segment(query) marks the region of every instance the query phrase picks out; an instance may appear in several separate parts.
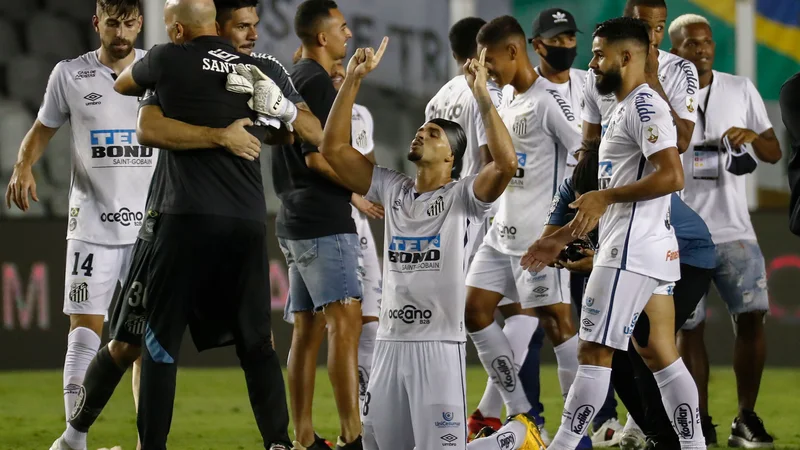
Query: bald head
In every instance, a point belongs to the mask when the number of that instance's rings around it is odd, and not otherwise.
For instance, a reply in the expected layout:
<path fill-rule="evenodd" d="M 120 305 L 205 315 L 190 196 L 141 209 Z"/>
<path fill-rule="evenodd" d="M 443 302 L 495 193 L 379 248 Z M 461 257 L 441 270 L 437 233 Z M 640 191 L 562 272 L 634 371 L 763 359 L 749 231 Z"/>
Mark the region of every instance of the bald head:
<path fill-rule="evenodd" d="M 181 43 L 203 35 L 216 35 L 216 9 L 213 0 L 167 0 L 164 9 L 164 18 L 168 33 L 172 42 L 177 43 Z"/>

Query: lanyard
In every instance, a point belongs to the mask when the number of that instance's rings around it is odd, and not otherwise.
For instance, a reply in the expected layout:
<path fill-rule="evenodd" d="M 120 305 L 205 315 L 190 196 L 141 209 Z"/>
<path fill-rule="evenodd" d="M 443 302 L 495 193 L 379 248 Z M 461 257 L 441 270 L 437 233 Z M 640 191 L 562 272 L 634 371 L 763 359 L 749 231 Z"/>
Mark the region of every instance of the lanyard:
<path fill-rule="evenodd" d="M 702 144 L 706 146 L 707 138 L 707 133 L 706 118 L 709 102 L 711 96 L 713 83 L 713 78 L 712 81 L 709 85 L 704 104 L 703 104 L 702 108 L 698 107 L 698 120 L 700 121 L 703 128 L 703 137 Z"/>

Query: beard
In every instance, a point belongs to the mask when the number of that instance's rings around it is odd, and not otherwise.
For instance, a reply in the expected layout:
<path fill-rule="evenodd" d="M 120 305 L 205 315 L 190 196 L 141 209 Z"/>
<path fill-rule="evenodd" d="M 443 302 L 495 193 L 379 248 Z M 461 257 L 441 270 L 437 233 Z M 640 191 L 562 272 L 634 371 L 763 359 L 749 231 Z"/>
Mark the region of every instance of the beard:
<path fill-rule="evenodd" d="M 416 162 L 421 160 L 423 156 L 422 147 L 423 146 L 421 146 L 414 148 L 412 147 L 409 152 L 407 156 L 407 160 L 411 162 Z"/>
<path fill-rule="evenodd" d="M 622 79 L 620 69 L 617 67 L 602 73 L 601 76 L 597 76 L 596 81 L 596 88 L 599 94 L 603 95 L 607 95 L 617 91 L 622 86 Z"/>
<path fill-rule="evenodd" d="M 112 42 L 106 45 L 105 42 L 103 45 L 106 51 L 116 59 L 123 59 L 129 55 L 133 49 L 133 44 L 129 41 L 125 39 L 119 38 L 115 38 Z"/>

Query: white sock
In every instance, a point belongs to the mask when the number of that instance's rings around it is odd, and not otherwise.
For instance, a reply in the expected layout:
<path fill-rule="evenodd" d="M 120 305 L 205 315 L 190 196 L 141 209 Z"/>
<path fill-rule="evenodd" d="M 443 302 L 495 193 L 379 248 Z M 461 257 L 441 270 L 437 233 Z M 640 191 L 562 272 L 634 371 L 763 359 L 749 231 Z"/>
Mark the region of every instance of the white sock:
<path fill-rule="evenodd" d="M 69 447 L 73 449 L 85 449 L 87 446 L 87 433 L 79 431 L 75 429 L 68 423 L 67 428 L 63 435 L 64 439 Z"/>
<path fill-rule="evenodd" d="M 538 326 L 539 319 L 535 317 L 520 314 L 507 318 L 503 328 L 503 332 L 507 338 L 511 346 L 514 357 L 514 364 L 518 371 L 524 361 L 527 354 L 529 344 L 533 334 Z M 478 406 L 478 409 L 484 417 L 498 418 L 500 417 L 503 404 L 503 400 L 501 395 L 490 378 L 489 378 L 483 395 Z"/>
<path fill-rule="evenodd" d="M 527 436 L 527 429 L 525 425 L 520 422 L 512 420 L 505 425 L 494 435 L 474 440 L 466 445 L 468 450 L 515 450 L 520 448 L 524 443 Z"/>
<path fill-rule="evenodd" d="M 509 341 L 498 324 L 494 321 L 491 325 L 477 332 L 470 334 L 479 356 L 480 361 L 500 392 L 506 407 L 507 414 L 512 415 L 527 412 L 532 408 L 519 381 L 518 372 L 514 363 L 514 356 Z"/>
<path fill-rule="evenodd" d="M 83 384 L 85 373 L 90 363 L 97 353 L 101 342 L 100 338 L 93 330 L 83 327 L 78 327 L 69 333 L 67 351 L 65 357 L 63 376 L 63 385 L 64 401 L 66 420 L 68 421 L 80 389 Z"/>
<path fill-rule="evenodd" d="M 578 335 L 576 335 L 554 348 L 558 366 L 558 377 L 562 393 L 562 397 L 566 399 L 577 372 L 578 368 Z"/>
<path fill-rule="evenodd" d="M 680 357 L 675 362 L 666 368 L 654 373 L 654 376 L 662 395 L 662 401 L 679 438 L 681 449 L 705 449 L 705 441 L 700 423 L 698 392 L 694 381 Z"/>
<path fill-rule="evenodd" d="M 627 416 L 625 425 L 623 429 L 623 433 L 627 432 L 631 430 L 637 430 L 640 432 L 642 432 L 641 428 L 638 426 L 633 418 L 630 413 L 627 413 Z"/>
<path fill-rule="evenodd" d="M 598 366 L 579 365 L 573 384 L 566 399 L 560 427 L 548 450 L 574 450 L 588 429 L 595 414 L 604 403 L 610 382 L 611 368 Z"/>
<path fill-rule="evenodd" d="M 367 323 L 362 325 L 362 329 L 358 347 L 358 360 L 359 382 L 359 403 L 363 410 L 363 402 L 370 377 L 375 343 L 379 322 L 376 321 Z"/>

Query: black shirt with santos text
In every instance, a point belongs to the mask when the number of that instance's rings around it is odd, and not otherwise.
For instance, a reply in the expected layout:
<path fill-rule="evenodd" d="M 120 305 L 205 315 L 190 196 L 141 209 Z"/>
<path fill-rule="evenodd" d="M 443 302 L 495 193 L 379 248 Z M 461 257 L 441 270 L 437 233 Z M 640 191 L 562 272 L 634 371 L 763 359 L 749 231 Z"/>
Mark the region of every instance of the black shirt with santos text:
<path fill-rule="evenodd" d="M 236 64 L 257 64 L 265 74 L 282 87 L 287 98 L 297 103 L 302 101 L 280 65 L 266 65 L 246 55 L 236 52 L 228 40 L 215 36 L 202 36 L 184 44 L 164 44 L 155 46 L 132 68 L 132 76 L 137 85 L 152 90 L 166 117 L 194 125 L 215 128 L 224 128 L 240 118 L 256 119 L 256 115 L 247 105 L 248 95 L 228 92 L 225 87 L 228 73 L 232 73 Z M 164 213 L 177 214 L 217 215 L 266 222 L 267 214 L 259 159 L 249 161 L 234 155 L 222 148 L 208 149 L 174 150 L 162 149 L 154 174 L 149 195 L 148 207 Z M 249 127 L 248 131 L 260 140 L 265 138 L 267 131 L 265 127 Z"/>
<path fill-rule="evenodd" d="M 352 219 L 350 202 L 351 192 L 312 170 L 305 164 L 305 155 L 319 150 L 312 145 L 304 142 L 275 147 L 272 152 L 272 174 L 275 191 L 281 202 L 276 224 L 276 233 L 278 237 L 289 239 L 311 239 L 338 234 L 355 233 L 356 229 Z M 324 128 L 329 113 L 337 94 L 329 74 L 319 63 L 310 59 L 302 59 L 292 68 L 291 77 L 293 84 L 308 106 Z"/>

